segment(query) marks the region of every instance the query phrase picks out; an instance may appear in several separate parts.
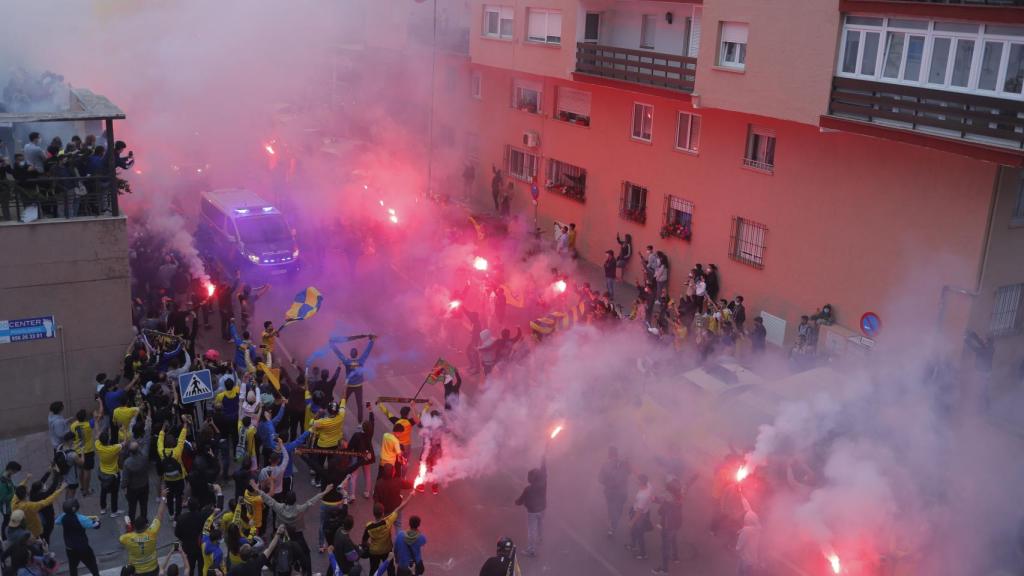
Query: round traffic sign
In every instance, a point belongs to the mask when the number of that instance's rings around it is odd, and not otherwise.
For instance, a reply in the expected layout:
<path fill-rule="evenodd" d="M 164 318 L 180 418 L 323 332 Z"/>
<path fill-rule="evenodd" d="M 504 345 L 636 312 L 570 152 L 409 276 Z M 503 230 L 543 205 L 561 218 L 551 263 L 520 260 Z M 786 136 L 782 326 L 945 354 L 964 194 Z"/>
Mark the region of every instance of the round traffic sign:
<path fill-rule="evenodd" d="M 537 200 L 539 197 L 539 189 L 537 185 L 536 184 L 532 184 L 530 190 L 531 195 L 534 200 Z"/>
<path fill-rule="evenodd" d="M 877 335 L 881 327 L 881 321 L 879 316 L 873 312 L 865 312 L 860 319 L 860 327 L 863 334 L 868 337 L 873 338 Z"/>

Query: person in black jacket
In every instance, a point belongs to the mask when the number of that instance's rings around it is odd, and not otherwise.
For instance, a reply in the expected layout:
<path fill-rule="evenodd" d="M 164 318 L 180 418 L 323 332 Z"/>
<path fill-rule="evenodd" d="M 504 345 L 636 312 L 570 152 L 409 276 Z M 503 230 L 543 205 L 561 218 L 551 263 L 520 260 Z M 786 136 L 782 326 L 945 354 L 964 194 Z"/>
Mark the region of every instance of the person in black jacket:
<path fill-rule="evenodd" d="M 733 322 L 735 324 L 737 331 L 741 334 L 745 334 L 744 327 L 746 319 L 746 313 L 743 296 L 739 295 L 734 298 L 734 299 L 730 306 L 732 310 Z"/>
<path fill-rule="evenodd" d="M 751 343 L 753 352 L 759 354 L 764 352 L 766 339 L 766 329 L 763 324 L 763 320 L 761 316 L 754 317 L 754 324 L 750 334 Z"/>
<path fill-rule="evenodd" d="M 710 298 L 712 302 L 717 302 L 718 298 L 717 298 L 720 288 L 717 266 L 714 264 L 710 264 L 705 277 L 706 292 L 708 297 Z"/>
<path fill-rule="evenodd" d="M 368 419 L 364 420 L 351 437 L 348 443 L 348 449 L 369 454 L 369 461 L 364 461 L 361 466 L 364 483 L 363 497 L 369 500 L 371 484 L 371 464 L 376 461 L 373 445 L 375 422 L 375 415 L 367 402 Z M 348 493 L 354 498 L 357 491 L 359 469 L 349 475 Z"/>
<path fill-rule="evenodd" d="M 530 469 L 527 476 L 528 484 L 515 502 L 516 505 L 521 505 L 526 508 L 528 524 L 528 538 L 526 555 L 531 557 L 536 555 L 539 546 L 543 540 L 543 516 L 546 509 L 546 486 L 547 476 L 546 455 L 542 458 L 541 468 Z"/>
<path fill-rule="evenodd" d="M 660 567 L 653 570 L 653 574 L 668 574 L 668 561 L 679 562 L 678 545 L 678 533 L 681 528 L 682 520 L 682 509 L 683 491 L 678 480 L 672 479 L 666 483 L 666 495 L 658 499 L 660 505 L 658 510 L 659 526 L 661 530 L 661 547 L 662 559 Z"/>
<path fill-rule="evenodd" d="M 188 574 L 199 574 L 198 570 L 202 564 L 202 554 L 200 546 L 200 539 L 204 523 L 209 514 L 209 510 L 203 510 L 199 500 L 190 497 L 186 505 L 186 510 L 177 516 L 174 531 L 175 537 L 181 542 L 181 546 L 189 565 Z"/>
<path fill-rule="evenodd" d="M 89 528 L 98 529 L 101 522 L 95 517 L 89 517 L 78 514 L 79 504 L 77 500 L 72 499 L 63 502 L 63 513 L 56 519 L 56 523 L 61 525 L 63 529 L 63 537 L 67 558 L 68 572 L 70 576 L 77 576 L 79 563 L 84 564 L 93 576 L 99 576 L 100 572 L 94 552 L 89 543 L 85 530 Z"/>

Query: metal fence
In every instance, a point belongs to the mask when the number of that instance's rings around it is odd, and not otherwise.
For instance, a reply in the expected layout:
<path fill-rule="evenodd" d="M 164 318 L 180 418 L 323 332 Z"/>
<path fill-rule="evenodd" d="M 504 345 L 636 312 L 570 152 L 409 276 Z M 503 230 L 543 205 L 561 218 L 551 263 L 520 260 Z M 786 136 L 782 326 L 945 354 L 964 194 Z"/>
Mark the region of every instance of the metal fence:
<path fill-rule="evenodd" d="M 28 222 L 43 219 L 50 219 L 84 217 L 119 216 L 118 197 L 124 183 L 115 177 L 104 175 L 79 177 L 43 177 L 20 181 L 0 180 L 0 220 Z"/>

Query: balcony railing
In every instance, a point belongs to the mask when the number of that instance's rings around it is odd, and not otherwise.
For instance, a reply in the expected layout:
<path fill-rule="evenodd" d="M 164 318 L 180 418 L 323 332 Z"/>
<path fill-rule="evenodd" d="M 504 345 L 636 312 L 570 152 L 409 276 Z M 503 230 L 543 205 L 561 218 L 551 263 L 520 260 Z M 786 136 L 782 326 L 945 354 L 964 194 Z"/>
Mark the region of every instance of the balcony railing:
<path fill-rule="evenodd" d="M 587 43 L 578 43 L 576 69 L 578 73 L 668 89 L 681 92 L 693 92 L 697 58 L 686 57 L 641 50 L 630 49 Z"/>
<path fill-rule="evenodd" d="M 847 78 L 834 77 L 829 109 L 831 116 L 848 118 L 945 137 L 1018 150 L 1024 149 L 1024 102 L 938 90 Z"/>
<path fill-rule="evenodd" d="M 956 5 L 957 6 L 980 6 L 1003 7 L 1024 7 L 1024 0 L 885 0 L 888 1 L 894 1 L 925 4 Z"/>
<path fill-rule="evenodd" d="M 46 219 L 119 215 L 118 194 L 124 182 L 106 175 L 79 177 L 41 177 L 22 181 L 0 180 L 0 223 L 7 220 L 28 222 L 42 219 Z"/>

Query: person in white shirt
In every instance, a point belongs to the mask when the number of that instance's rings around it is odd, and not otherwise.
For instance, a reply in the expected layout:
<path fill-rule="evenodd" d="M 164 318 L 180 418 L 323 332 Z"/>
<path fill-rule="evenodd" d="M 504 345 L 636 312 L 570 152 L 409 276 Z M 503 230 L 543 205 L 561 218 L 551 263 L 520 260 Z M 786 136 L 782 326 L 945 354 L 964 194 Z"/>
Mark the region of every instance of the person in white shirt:
<path fill-rule="evenodd" d="M 646 474 L 639 474 L 638 479 L 639 488 L 630 511 L 630 530 L 631 544 L 627 545 L 627 549 L 634 553 L 634 557 L 639 560 L 647 559 L 645 534 L 654 528 L 650 518 L 650 508 L 653 497 L 653 489 Z"/>

